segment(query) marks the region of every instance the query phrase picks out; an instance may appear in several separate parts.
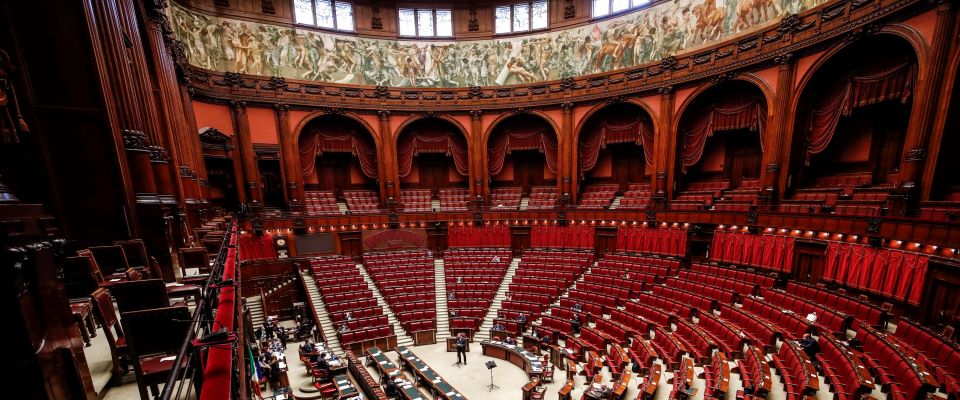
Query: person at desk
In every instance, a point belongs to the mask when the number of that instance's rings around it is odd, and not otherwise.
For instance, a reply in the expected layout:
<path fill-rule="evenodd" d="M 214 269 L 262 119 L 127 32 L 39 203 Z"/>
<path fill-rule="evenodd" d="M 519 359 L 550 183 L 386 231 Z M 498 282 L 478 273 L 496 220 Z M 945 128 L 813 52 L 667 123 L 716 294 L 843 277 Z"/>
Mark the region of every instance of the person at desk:
<path fill-rule="evenodd" d="M 550 335 L 545 335 L 540 339 L 542 344 L 549 345 L 551 341 L 551 339 Z"/>
<path fill-rule="evenodd" d="M 456 298 L 456 296 L 454 292 L 449 292 L 447 298 L 449 300 L 455 300 Z"/>
<path fill-rule="evenodd" d="M 506 328 L 502 323 L 498 322 L 494 325 L 493 330 L 498 331 L 505 331 L 506 329 Z"/>
<path fill-rule="evenodd" d="M 338 333 L 345 333 L 349 331 L 349 328 L 346 323 L 341 323 L 339 327 L 338 328 Z"/>
<path fill-rule="evenodd" d="M 517 346 L 517 339 L 512 336 L 508 336 L 504 342 L 505 344 Z"/>
<path fill-rule="evenodd" d="M 390 398 L 396 398 L 399 396 L 399 392 L 398 387 L 395 381 L 391 379 L 388 379 L 385 384 L 384 389 L 385 395 Z"/>
<path fill-rule="evenodd" d="M 522 326 L 526 324 L 527 320 L 527 318 L 525 314 L 524 313 L 520 313 L 517 317 L 516 321 Z"/>
<path fill-rule="evenodd" d="M 345 321 L 349 321 L 354 319 L 351 312 L 347 312 L 344 317 L 344 319 Z"/>
<path fill-rule="evenodd" d="M 327 353 L 323 352 L 324 353 L 320 353 L 314 362 L 316 363 L 318 369 L 323 370 L 328 370 L 330 369 L 330 365 L 328 361 L 327 360 Z"/>
<path fill-rule="evenodd" d="M 270 374 L 270 384 L 273 389 L 276 390 L 280 388 L 280 376 L 281 372 L 279 359 L 275 355 L 271 355 L 269 364 Z"/>
<path fill-rule="evenodd" d="M 571 328 L 574 333 L 579 334 L 581 330 L 582 325 L 582 321 L 580 320 L 579 315 L 575 314 L 572 319 L 571 322 Z"/>
<path fill-rule="evenodd" d="M 457 336 L 456 345 L 457 359 L 457 363 L 461 365 L 461 355 L 462 357 L 462 364 L 465 365 L 467 364 L 466 357 L 466 348 L 468 344 L 468 341 L 464 333 L 459 333 Z"/>
<path fill-rule="evenodd" d="M 811 360 L 815 360 L 817 355 L 820 351 L 819 345 L 816 339 L 815 339 L 808 333 L 796 342 L 801 347 Z"/>
<path fill-rule="evenodd" d="M 305 354 L 306 355 L 310 355 L 314 354 L 315 350 L 315 347 L 313 343 L 313 340 L 308 338 L 308 339 L 304 341 L 300 348 L 301 353 Z"/>
<path fill-rule="evenodd" d="M 264 337 L 267 339 L 272 339 L 274 336 L 274 331 L 273 326 L 269 321 L 265 320 L 263 323 L 263 327 L 262 328 Z"/>
<path fill-rule="evenodd" d="M 582 305 L 578 302 L 573 304 L 572 309 L 577 312 L 582 312 Z"/>

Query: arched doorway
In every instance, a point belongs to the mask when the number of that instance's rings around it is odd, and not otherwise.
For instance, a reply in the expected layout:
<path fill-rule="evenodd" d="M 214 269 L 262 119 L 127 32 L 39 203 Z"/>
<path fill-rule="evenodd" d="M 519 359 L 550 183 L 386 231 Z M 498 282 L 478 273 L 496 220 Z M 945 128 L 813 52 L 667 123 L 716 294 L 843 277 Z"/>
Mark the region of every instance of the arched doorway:
<path fill-rule="evenodd" d="M 685 210 L 714 209 L 724 211 L 746 211 L 756 205 L 759 183 L 763 138 L 766 130 L 767 106 L 763 91 L 753 83 L 741 80 L 730 80 L 710 87 L 692 99 L 680 116 L 678 127 L 678 148 L 677 167 L 680 171 L 676 183 L 675 198 L 670 208 Z"/>
<path fill-rule="evenodd" d="M 916 54 L 908 42 L 894 35 L 877 35 L 863 39 L 840 50 L 815 71 L 801 92 L 798 103 L 787 189 L 788 200 L 781 205 L 781 210 L 791 212 L 820 212 L 867 216 L 877 216 L 885 213 L 889 193 L 900 181 L 900 162 L 911 110 L 912 92 L 916 80 L 917 62 Z"/>
<path fill-rule="evenodd" d="M 583 126 L 578 136 L 578 161 L 577 168 L 580 181 L 579 207 L 584 209 L 623 208 L 630 209 L 645 208 L 650 198 L 650 176 L 653 159 L 652 155 L 654 134 L 654 125 L 648 112 L 639 106 L 631 103 L 616 103 L 607 106 L 590 116 Z M 617 193 L 623 193 L 623 197 L 618 201 L 614 201 Z"/>
<path fill-rule="evenodd" d="M 490 207 L 498 209 L 521 209 L 522 198 L 529 194 L 529 201 L 526 208 L 553 208 L 558 200 L 557 187 L 558 153 L 556 133 L 551 124 L 541 117 L 533 114 L 518 114 L 504 119 L 495 126 L 488 138 L 488 171 L 490 178 Z"/>
<path fill-rule="evenodd" d="M 304 180 L 305 198 L 305 210 L 308 215 L 335 215 L 347 211 L 354 213 L 365 213 L 374 212 L 380 209 L 377 178 L 378 174 L 377 149 L 371 133 L 364 126 L 354 119 L 340 115 L 323 115 L 310 120 L 302 129 L 298 140 L 301 171 Z M 344 199 L 343 205 L 338 204 L 338 199 Z"/>
<path fill-rule="evenodd" d="M 402 128 L 397 140 L 397 156 L 401 193 L 399 205 L 402 210 L 410 212 L 428 212 L 434 209 L 453 210 L 466 210 L 469 203 L 469 153 L 467 141 L 461 129 L 450 121 L 439 118 L 424 118 L 415 121 Z"/>

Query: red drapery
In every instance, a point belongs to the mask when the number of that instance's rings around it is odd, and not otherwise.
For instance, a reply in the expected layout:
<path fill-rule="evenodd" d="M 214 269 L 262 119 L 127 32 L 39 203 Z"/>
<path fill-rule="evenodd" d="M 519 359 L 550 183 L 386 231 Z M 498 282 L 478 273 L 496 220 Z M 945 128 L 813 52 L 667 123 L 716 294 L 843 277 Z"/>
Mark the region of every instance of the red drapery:
<path fill-rule="evenodd" d="M 579 163 L 581 175 L 595 166 L 601 149 L 605 148 L 606 144 L 621 143 L 632 143 L 642 146 L 647 165 L 652 166 L 653 154 L 653 131 L 648 120 L 638 116 L 634 120 L 623 123 L 615 123 L 605 122 L 588 131 L 580 138 L 579 149 Z"/>
<path fill-rule="evenodd" d="M 239 239 L 238 249 L 240 261 L 267 259 L 276 259 L 277 255 L 272 236 L 268 235 L 262 235 L 258 236 L 252 235 L 242 235 Z"/>
<path fill-rule="evenodd" d="M 510 129 L 502 132 L 491 139 L 488 149 L 488 168 L 491 176 L 499 174 L 503 167 L 506 155 L 515 150 L 537 150 L 544 154 L 548 169 L 553 173 L 558 173 L 558 148 L 555 135 L 542 126 L 528 129 Z"/>
<path fill-rule="evenodd" d="M 375 146 L 354 130 L 345 130 L 338 132 L 328 132 L 314 131 L 302 139 L 299 146 L 300 154 L 301 172 L 305 177 L 314 173 L 316 157 L 325 152 L 332 152 L 351 153 L 359 159 L 361 168 L 365 176 L 372 178 L 377 178 L 377 158 Z"/>
<path fill-rule="evenodd" d="M 719 261 L 759 267 L 777 271 L 788 272 L 792 271 L 792 264 L 795 238 L 764 234 L 760 235 L 738 232 L 715 231 L 710 251 L 710 258 Z"/>
<path fill-rule="evenodd" d="M 810 157 L 825 150 L 832 139 L 841 117 L 851 115 L 853 109 L 890 100 L 899 99 L 901 103 L 906 103 L 911 95 L 916 70 L 914 62 L 906 62 L 876 73 L 845 78 L 840 82 L 832 94 L 824 98 L 819 107 L 811 110 L 807 139 L 806 161 L 809 165 Z"/>
<path fill-rule="evenodd" d="M 762 101 L 756 99 L 742 100 L 735 99 L 726 101 L 727 103 L 702 110 L 694 120 L 686 124 L 687 131 L 683 134 L 683 141 L 681 151 L 683 169 L 695 165 L 702 156 L 707 138 L 713 136 L 714 132 L 738 129 L 747 129 L 759 132 L 762 151 L 766 120 L 766 108 Z"/>
<path fill-rule="evenodd" d="M 889 297 L 916 305 L 921 299 L 929 261 L 929 256 L 916 253 L 884 248 L 878 248 L 856 244 L 832 242 L 828 244 L 823 279 L 857 289 Z"/>
<path fill-rule="evenodd" d="M 417 155 L 423 153 L 441 153 L 453 158 L 456 169 L 462 175 L 467 176 L 469 172 L 468 147 L 462 136 L 455 132 L 440 130 L 442 131 L 417 131 L 401 136 L 397 150 L 399 177 L 407 177 L 412 170 L 413 158 Z"/>
<path fill-rule="evenodd" d="M 618 230 L 617 239 L 617 250 L 622 251 L 681 256 L 685 255 L 687 239 L 686 230 L 677 228 L 622 227 Z"/>
<path fill-rule="evenodd" d="M 561 226 L 558 225 L 554 226 L 534 226 L 531 230 L 531 247 L 568 248 L 587 249 L 594 248 L 594 227 L 586 225 L 579 225 Z"/>
<path fill-rule="evenodd" d="M 503 225 L 485 226 L 481 227 L 467 226 L 459 226 L 455 225 L 448 228 L 448 247 L 510 247 L 511 244 L 509 226 Z"/>

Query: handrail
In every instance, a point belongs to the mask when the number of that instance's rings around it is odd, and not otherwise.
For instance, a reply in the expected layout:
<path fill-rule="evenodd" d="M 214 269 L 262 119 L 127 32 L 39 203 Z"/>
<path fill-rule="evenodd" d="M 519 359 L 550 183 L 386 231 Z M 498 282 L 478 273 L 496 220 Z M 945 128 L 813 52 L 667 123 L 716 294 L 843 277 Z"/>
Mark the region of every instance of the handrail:
<path fill-rule="evenodd" d="M 222 282 L 224 269 L 231 243 L 235 243 L 235 227 L 231 221 L 228 228 L 210 273 L 202 289 L 202 295 L 196 300 L 196 304 L 187 333 L 180 348 L 160 395 L 160 399 L 164 400 L 192 398 L 194 389 L 199 394 L 202 388 L 203 370 L 197 376 L 197 369 L 202 369 L 200 355 L 195 346 L 195 340 L 204 337 L 213 331 L 213 311 L 217 304 L 221 287 L 217 286 Z"/>

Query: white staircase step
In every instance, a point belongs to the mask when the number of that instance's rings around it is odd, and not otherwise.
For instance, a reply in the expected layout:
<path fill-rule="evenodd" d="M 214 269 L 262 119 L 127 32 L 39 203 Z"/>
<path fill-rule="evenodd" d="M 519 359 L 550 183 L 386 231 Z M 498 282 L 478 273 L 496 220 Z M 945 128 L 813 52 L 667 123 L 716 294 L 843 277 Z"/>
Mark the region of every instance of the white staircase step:
<path fill-rule="evenodd" d="M 522 200 L 521 201 L 519 206 L 519 210 L 527 210 L 529 205 L 529 199 L 528 197 L 524 197 L 520 199 Z"/>
<path fill-rule="evenodd" d="M 475 340 L 489 340 L 489 330 L 493 328 L 493 321 L 496 317 L 497 313 L 506 297 L 505 295 L 515 275 L 519 265 L 520 257 L 513 258 L 498 288 L 493 301 L 490 306 L 488 311 L 475 336 Z"/>
<path fill-rule="evenodd" d="M 449 319 L 447 297 L 447 292 L 445 280 L 445 261 L 441 258 L 434 259 L 435 273 L 435 285 L 436 311 L 437 323 L 436 327 L 437 331 L 437 336 L 441 336 L 445 337 L 449 331 Z"/>
<path fill-rule="evenodd" d="M 314 310 L 319 319 L 318 324 L 323 333 L 327 346 L 337 354 L 344 354 L 337 335 L 336 330 L 331 321 L 324 302 L 322 298 L 319 294 L 319 291 L 315 281 L 308 271 L 304 270 L 301 274 L 304 284 L 311 299 L 311 303 L 315 310 Z"/>
<path fill-rule="evenodd" d="M 616 196 L 612 201 L 609 207 L 609 209 L 613 210 L 618 208 L 623 197 L 624 196 Z"/>

